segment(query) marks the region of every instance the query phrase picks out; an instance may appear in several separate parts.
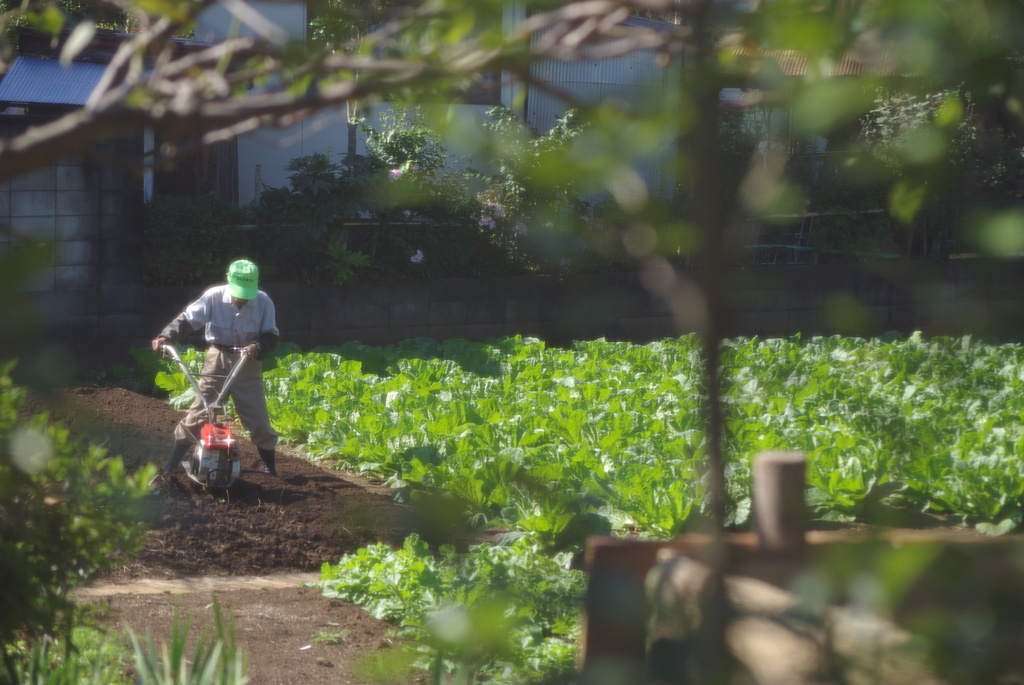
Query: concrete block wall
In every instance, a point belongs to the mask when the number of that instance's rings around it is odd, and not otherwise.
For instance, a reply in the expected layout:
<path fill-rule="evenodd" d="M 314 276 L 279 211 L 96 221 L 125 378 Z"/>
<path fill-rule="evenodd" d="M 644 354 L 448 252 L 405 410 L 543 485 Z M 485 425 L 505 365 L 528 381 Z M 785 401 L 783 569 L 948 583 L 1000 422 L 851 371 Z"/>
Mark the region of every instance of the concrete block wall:
<path fill-rule="evenodd" d="M 18 249 L 22 239 L 43 243 L 50 249 L 44 266 L 20 286 L 26 302 L 50 338 L 97 342 L 112 332 L 133 331 L 140 326 L 141 290 L 141 220 L 143 204 L 141 181 L 126 168 L 84 157 L 73 157 L 0 184 L 0 251 L 7 253 Z M 142 135 L 109 139 L 97 145 L 104 159 L 142 160 Z M 8 137 L 39 121 L 24 117 L 1 117 L 0 135 Z M 25 335 L 23 345 L 31 347 L 37 342 Z"/>
<path fill-rule="evenodd" d="M 583 337 L 660 337 L 671 333 L 666 311 L 658 309 L 633 273 L 565 282 L 546 276 L 487 279 L 448 279 L 410 283 L 373 283 L 343 287 L 267 283 L 264 288 L 277 304 L 279 325 L 285 338 L 308 348 L 356 339 L 367 344 L 389 344 L 416 337 L 440 339 L 457 338 L 480 340 L 515 334 L 536 336 L 555 343 Z M 637 308 L 629 298 L 644 300 L 644 306 Z"/>
<path fill-rule="evenodd" d="M 544 275 L 488 279 L 442 279 L 418 282 L 374 282 L 344 287 L 288 283 L 263 283 L 262 288 L 274 299 L 283 339 L 300 345 L 304 349 L 334 345 L 354 340 L 373 345 L 393 344 L 411 338 L 484 340 L 509 335 L 536 336 L 558 345 L 576 339 L 602 336 L 614 339 L 654 339 L 675 334 L 667 310 L 645 293 L 636 274 L 610 274 L 603 277 L 583 277 L 565 282 Z M 190 301 L 200 294 L 202 288 L 145 288 L 144 330 L 129 343 L 142 346 Z"/>
<path fill-rule="evenodd" d="M 269 282 L 262 286 L 275 300 L 282 337 L 307 349 L 357 340 L 369 345 L 386 345 L 417 337 L 481 340 L 510 335 L 535 336 L 557 345 L 594 337 L 641 342 L 695 332 L 687 323 L 696 319 L 669 306 L 646 290 L 641 276 L 630 272 L 577 276 L 563 280 L 543 275 L 487 279 L 444 279 L 407 283 L 375 282 L 343 287 Z M 996 272 L 968 261 L 938 266 L 905 262 L 882 265 L 772 266 L 737 269 L 731 276 L 725 327 L 728 336 L 851 335 L 870 336 L 892 331 L 909 333 L 919 329 L 927 335 L 977 334 L 1020 338 L 1024 333 L 1024 268 L 1011 263 Z M 202 288 L 145 289 L 147 327 L 135 343 L 143 345 Z M 684 302 L 682 307 L 697 307 L 698 302 Z"/>
<path fill-rule="evenodd" d="M 372 345 L 393 344 L 412 338 L 484 340 L 509 335 L 536 336 L 554 345 L 596 337 L 640 343 L 692 332 L 684 322 L 693 320 L 647 292 L 638 274 L 621 273 L 583 276 L 563 280 L 542 276 L 484 279 L 446 279 L 407 283 L 380 282 L 338 286 L 266 282 L 263 287 L 275 300 L 282 339 L 308 349 L 356 340 Z M 979 273 L 969 263 L 940 266 L 903 263 L 884 267 L 830 266 L 760 267 L 735 271 L 726 319 L 728 336 L 875 335 L 894 330 L 906 333 L 921 329 L 926 335 L 992 335 L 1021 339 L 1024 332 L 1024 271 L 1018 265 L 999 274 Z M 78 366 L 101 368 L 117 364 L 133 365 L 129 350 L 144 347 L 185 305 L 200 294 L 204 286 L 167 288 L 107 287 L 101 286 L 57 290 L 48 295 L 63 311 L 54 329 L 77 357 Z M 203 344 L 198 334 L 188 342 Z"/>
<path fill-rule="evenodd" d="M 732 280 L 731 305 L 728 322 L 731 335 L 784 336 L 799 332 L 805 335 L 877 335 L 891 330 L 907 333 L 919 330 L 928 335 L 956 335 L 972 334 L 1015 339 L 1024 337 L 1024 263 L 1018 260 L 997 263 L 965 258 L 941 264 L 901 260 L 864 265 L 813 265 L 748 267 L 737 270 Z"/>

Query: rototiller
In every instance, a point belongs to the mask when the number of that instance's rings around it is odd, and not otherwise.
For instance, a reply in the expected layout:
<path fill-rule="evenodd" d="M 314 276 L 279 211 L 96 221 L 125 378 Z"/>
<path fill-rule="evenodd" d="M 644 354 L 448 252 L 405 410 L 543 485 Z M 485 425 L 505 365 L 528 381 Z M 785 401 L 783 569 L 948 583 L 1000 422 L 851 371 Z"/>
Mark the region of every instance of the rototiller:
<path fill-rule="evenodd" d="M 238 444 L 232 433 L 230 425 L 219 418 L 233 382 L 249 358 L 248 353 L 239 348 L 240 357 L 226 377 L 219 394 L 213 402 L 209 402 L 200 390 L 198 383 L 173 346 L 165 344 L 161 350 L 178 364 L 203 404 L 206 412 L 206 420 L 201 426 L 197 442 L 189 449 L 181 463 L 188 477 L 204 487 L 230 488 L 239 476 L 241 465 Z"/>

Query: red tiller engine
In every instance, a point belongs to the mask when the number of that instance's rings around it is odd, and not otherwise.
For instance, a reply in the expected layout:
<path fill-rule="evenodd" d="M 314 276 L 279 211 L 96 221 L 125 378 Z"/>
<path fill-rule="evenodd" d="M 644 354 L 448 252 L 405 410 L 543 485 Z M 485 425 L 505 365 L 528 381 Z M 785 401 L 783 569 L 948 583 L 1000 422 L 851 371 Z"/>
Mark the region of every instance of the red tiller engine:
<path fill-rule="evenodd" d="M 239 476 L 240 470 L 239 448 L 229 426 L 222 423 L 207 423 L 202 426 L 199 441 L 192 449 L 189 457 L 185 463 L 185 469 L 189 476 L 204 486 L 226 488 L 230 487 Z"/>
<path fill-rule="evenodd" d="M 189 478 L 205 487 L 230 488 L 240 474 L 240 463 L 239 448 L 229 426 L 219 418 L 233 382 L 249 359 L 248 353 L 242 348 L 235 348 L 239 353 L 239 358 L 225 378 L 218 396 L 212 401 L 205 397 L 197 381 L 173 346 L 165 344 L 161 350 L 173 359 L 182 370 L 206 410 L 206 421 L 202 425 L 197 442 L 191 447 L 181 464 Z"/>

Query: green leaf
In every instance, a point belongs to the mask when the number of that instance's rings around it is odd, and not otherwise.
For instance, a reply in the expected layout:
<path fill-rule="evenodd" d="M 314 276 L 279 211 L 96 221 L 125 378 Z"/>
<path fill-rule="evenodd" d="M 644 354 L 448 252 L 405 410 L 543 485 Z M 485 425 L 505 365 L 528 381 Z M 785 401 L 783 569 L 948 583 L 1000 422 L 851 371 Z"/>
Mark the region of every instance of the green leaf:
<path fill-rule="evenodd" d="M 60 62 L 62 66 L 66 66 L 72 61 L 88 46 L 96 32 L 97 27 L 95 22 L 86 20 L 77 24 L 63 46 L 60 55 Z"/>
<path fill-rule="evenodd" d="M 987 254 L 1000 258 L 1015 257 L 1024 251 L 1024 212 L 1017 210 L 1010 210 L 982 218 L 977 221 L 976 238 L 979 245 Z"/>
<path fill-rule="evenodd" d="M 25 15 L 26 19 L 37 29 L 42 32 L 54 36 L 58 35 L 65 25 L 65 16 L 56 5 L 49 5 L 41 13 L 29 11 Z"/>
<path fill-rule="evenodd" d="M 1021 522 L 1019 518 L 1007 518 L 995 523 L 989 523 L 983 522 L 976 524 L 975 528 L 980 532 L 990 536 L 999 536 L 1007 534 L 1015 530 Z"/>
<path fill-rule="evenodd" d="M 921 209 L 928 192 L 927 186 L 923 183 L 902 180 L 894 184 L 889 197 L 890 210 L 894 216 L 905 224 L 913 223 L 914 218 Z"/>
<path fill-rule="evenodd" d="M 793 106 L 793 120 L 797 128 L 806 134 L 819 134 L 823 135 L 855 120 L 869 110 L 874 103 L 874 94 L 861 80 L 826 79 L 803 88 L 796 95 Z"/>

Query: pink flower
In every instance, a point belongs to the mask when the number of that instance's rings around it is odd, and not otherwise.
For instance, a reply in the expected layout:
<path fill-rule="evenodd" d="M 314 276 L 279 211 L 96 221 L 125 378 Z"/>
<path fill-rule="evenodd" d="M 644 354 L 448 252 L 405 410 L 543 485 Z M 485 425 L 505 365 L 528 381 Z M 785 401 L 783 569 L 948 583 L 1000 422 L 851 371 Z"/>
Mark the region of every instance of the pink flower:
<path fill-rule="evenodd" d="M 388 176 L 390 181 L 397 181 L 402 175 L 404 171 L 400 168 L 395 168 L 390 170 Z"/>
<path fill-rule="evenodd" d="M 484 216 L 479 221 L 479 226 L 482 227 L 492 229 L 495 227 L 495 221 L 492 217 Z"/>

